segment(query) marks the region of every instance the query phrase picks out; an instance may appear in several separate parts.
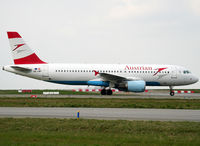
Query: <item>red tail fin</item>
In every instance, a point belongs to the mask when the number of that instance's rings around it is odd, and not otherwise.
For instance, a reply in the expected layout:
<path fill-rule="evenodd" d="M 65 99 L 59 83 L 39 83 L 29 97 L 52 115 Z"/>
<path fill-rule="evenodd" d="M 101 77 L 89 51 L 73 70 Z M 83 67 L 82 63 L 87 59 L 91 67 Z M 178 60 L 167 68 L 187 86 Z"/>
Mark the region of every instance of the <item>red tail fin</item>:
<path fill-rule="evenodd" d="M 44 64 L 47 62 L 42 61 L 29 47 L 24 41 L 20 35 L 16 32 L 7 32 L 10 44 L 13 57 L 15 65 L 16 64 Z"/>

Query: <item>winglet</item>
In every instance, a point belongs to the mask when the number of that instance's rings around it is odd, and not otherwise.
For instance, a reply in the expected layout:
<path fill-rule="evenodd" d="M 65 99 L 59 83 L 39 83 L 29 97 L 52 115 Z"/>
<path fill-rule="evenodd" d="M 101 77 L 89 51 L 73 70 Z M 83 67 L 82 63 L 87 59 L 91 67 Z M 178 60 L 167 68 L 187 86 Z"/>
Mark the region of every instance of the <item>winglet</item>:
<path fill-rule="evenodd" d="M 95 76 L 96 76 L 100 73 L 98 71 L 94 70 L 92 71 L 95 72 Z"/>

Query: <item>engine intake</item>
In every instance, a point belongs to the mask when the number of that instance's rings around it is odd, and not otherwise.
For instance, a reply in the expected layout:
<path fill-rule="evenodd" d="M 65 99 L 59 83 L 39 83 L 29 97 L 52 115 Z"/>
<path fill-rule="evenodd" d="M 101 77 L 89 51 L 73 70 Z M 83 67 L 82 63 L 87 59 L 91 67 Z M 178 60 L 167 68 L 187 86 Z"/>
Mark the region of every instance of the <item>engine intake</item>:
<path fill-rule="evenodd" d="M 137 81 L 127 81 L 126 87 L 127 85 L 127 90 L 133 92 L 144 92 L 145 90 L 146 85 L 145 81 L 141 80 Z"/>

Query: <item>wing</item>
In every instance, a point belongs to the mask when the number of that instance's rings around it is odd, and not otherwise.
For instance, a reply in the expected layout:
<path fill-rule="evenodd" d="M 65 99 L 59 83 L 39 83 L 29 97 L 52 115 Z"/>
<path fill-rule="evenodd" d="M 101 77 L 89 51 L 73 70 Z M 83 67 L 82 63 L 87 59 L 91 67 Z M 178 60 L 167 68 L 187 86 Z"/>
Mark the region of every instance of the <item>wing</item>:
<path fill-rule="evenodd" d="M 115 75 L 104 73 L 99 73 L 99 76 L 105 81 L 109 81 L 114 83 L 118 83 L 121 82 L 126 81 L 126 78 L 121 76 Z"/>
<path fill-rule="evenodd" d="M 95 73 L 95 75 L 100 75 L 98 76 L 104 80 L 102 81 L 109 81 L 113 83 L 121 83 L 125 81 L 142 80 L 140 78 L 134 77 L 125 77 L 117 75 L 110 74 L 104 73 L 100 73 L 96 71 L 94 71 Z"/>

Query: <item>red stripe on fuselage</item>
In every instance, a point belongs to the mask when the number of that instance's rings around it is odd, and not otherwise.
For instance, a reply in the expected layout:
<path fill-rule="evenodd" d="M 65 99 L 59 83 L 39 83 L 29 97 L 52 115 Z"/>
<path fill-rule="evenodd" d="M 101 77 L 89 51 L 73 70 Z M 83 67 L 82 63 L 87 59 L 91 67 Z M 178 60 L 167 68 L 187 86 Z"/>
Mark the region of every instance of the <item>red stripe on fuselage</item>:
<path fill-rule="evenodd" d="M 21 38 L 21 36 L 16 32 L 7 32 L 8 36 L 9 39 L 14 38 Z"/>
<path fill-rule="evenodd" d="M 46 62 L 44 62 L 41 60 L 40 59 L 35 53 L 32 54 L 26 57 L 18 59 L 14 59 L 14 63 L 17 64 L 46 64 Z"/>

